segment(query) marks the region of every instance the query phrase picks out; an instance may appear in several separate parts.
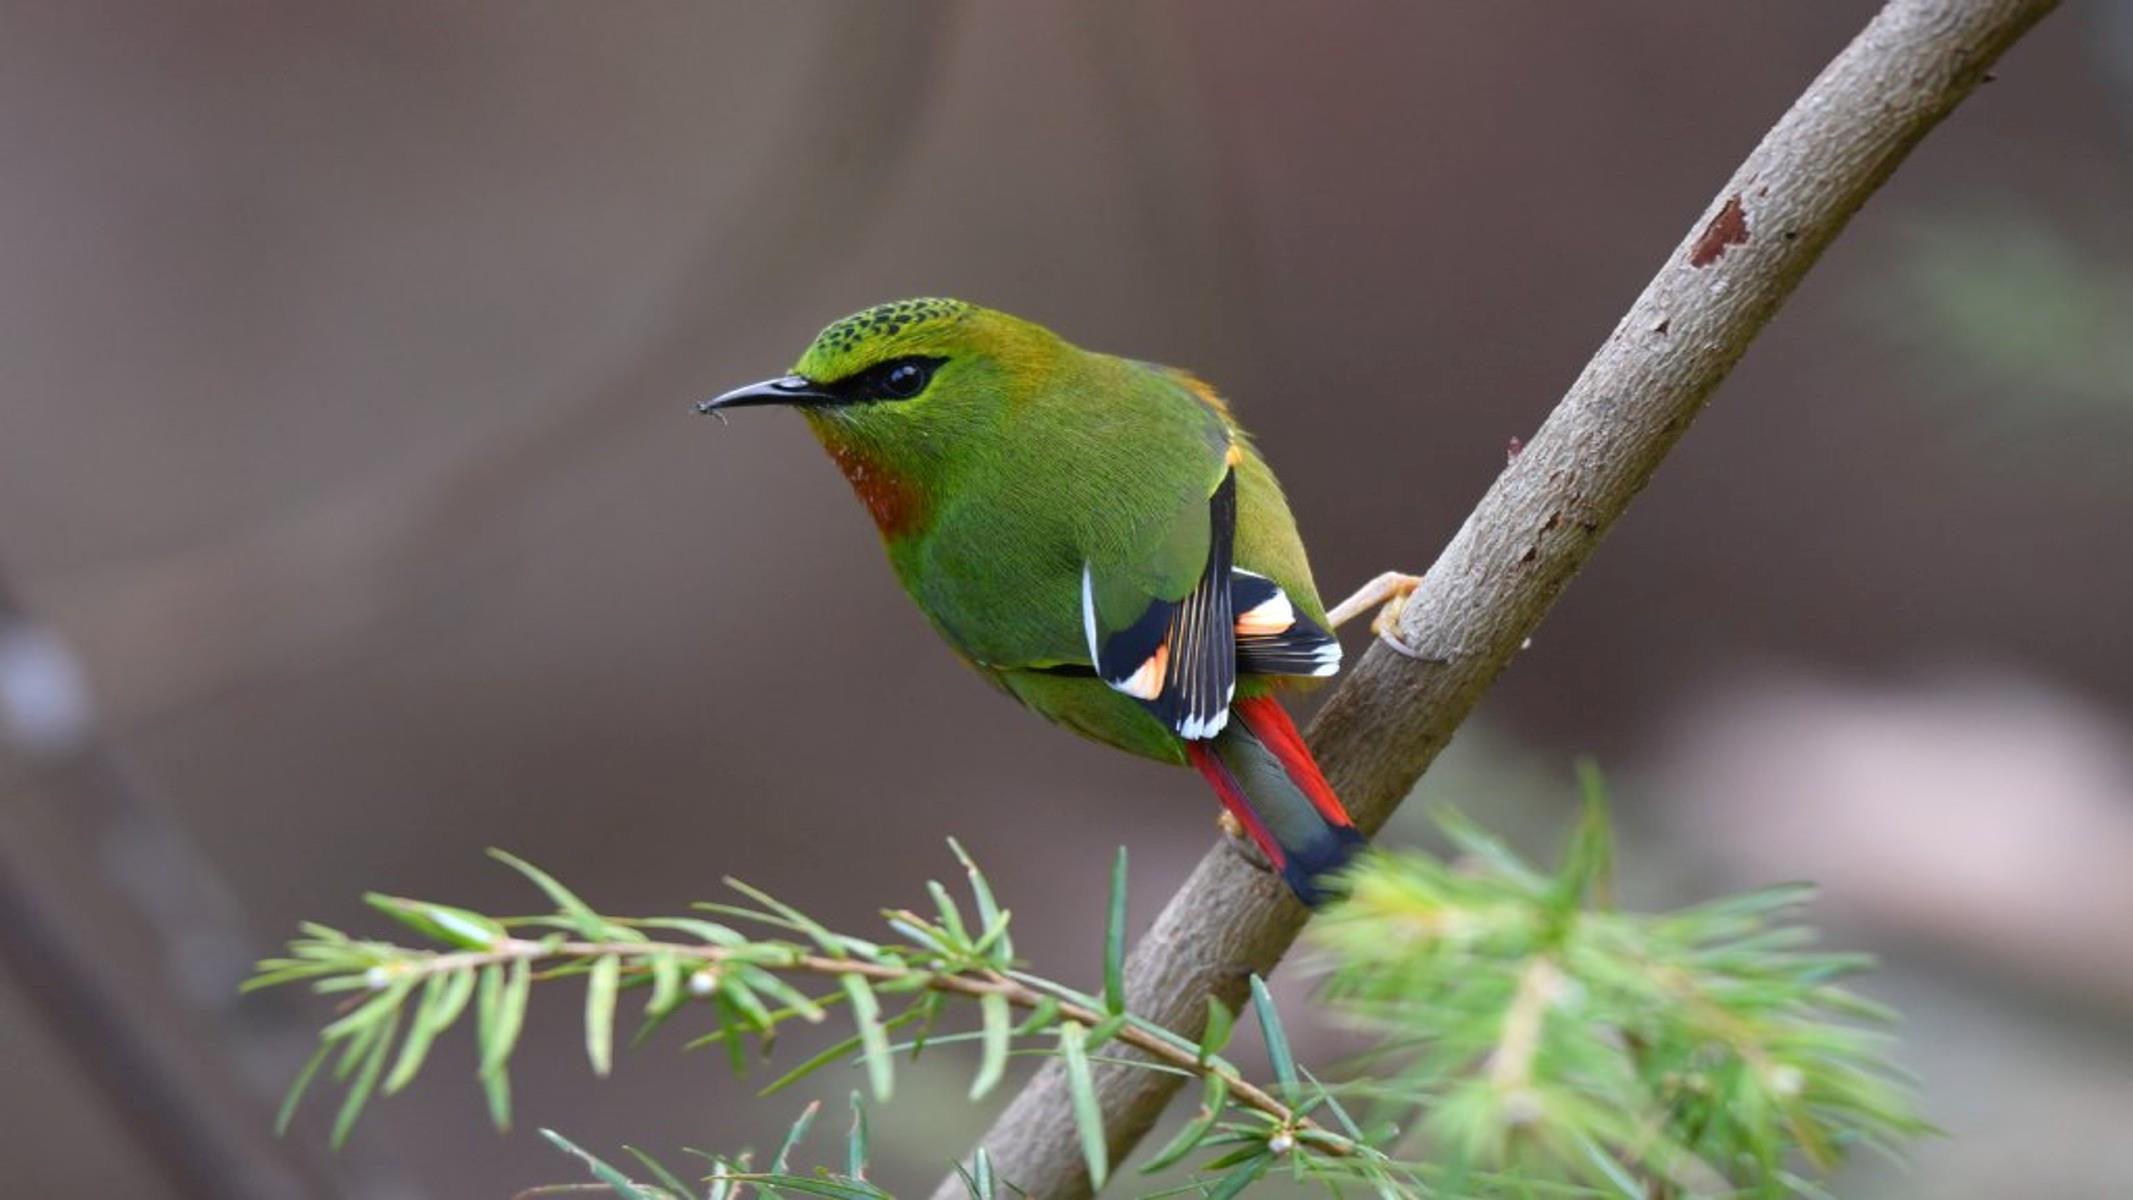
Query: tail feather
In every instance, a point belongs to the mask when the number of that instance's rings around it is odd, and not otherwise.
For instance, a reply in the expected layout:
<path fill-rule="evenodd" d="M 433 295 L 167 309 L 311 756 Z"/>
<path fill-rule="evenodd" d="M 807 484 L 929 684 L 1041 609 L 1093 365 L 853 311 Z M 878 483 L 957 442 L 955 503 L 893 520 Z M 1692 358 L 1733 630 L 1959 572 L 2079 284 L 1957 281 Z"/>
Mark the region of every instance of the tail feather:
<path fill-rule="evenodd" d="M 1295 786 L 1301 790 L 1327 824 L 1352 830 L 1354 822 L 1323 775 L 1291 719 L 1277 699 L 1269 695 L 1240 701 L 1234 707 L 1252 734 L 1274 754 Z"/>
<path fill-rule="evenodd" d="M 1315 906 L 1325 898 L 1319 877 L 1344 865 L 1365 843 L 1277 700 L 1269 696 L 1235 700 L 1232 711 L 1237 717 L 1214 740 L 1186 742 L 1189 759 L 1213 787 L 1224 804 L 1304 903 Z"/>

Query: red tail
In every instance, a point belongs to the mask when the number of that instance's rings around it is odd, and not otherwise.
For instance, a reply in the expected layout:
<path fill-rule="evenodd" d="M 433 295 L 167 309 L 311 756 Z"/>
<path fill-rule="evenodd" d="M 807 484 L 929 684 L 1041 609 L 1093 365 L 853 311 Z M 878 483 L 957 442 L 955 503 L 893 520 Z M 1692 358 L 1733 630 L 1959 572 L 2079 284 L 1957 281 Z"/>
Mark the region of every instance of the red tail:
<path fill-rule="evenodd" d="M 1233 715 L 1240 717 L 1251 731 L 1279 760 L 1287 773 L 1324 819 L 1334 826 L 1353 828 L 1353 821 L 1323 775 L 1283 706 L 1271 695 L 1236 700 L 1232 706 Z"/>
<path fill-rule="evenodd" d="M 1186 755 L 1291 888 L 1306 904 L 1317 905 L 1326 895 L 1319 879 L 1343 866 L 1365 842 L 1317 766 L 1285 711 L 1272 696 L 1233 701 L 1230 721 L 1214 739 L 1185 741 Z"/>

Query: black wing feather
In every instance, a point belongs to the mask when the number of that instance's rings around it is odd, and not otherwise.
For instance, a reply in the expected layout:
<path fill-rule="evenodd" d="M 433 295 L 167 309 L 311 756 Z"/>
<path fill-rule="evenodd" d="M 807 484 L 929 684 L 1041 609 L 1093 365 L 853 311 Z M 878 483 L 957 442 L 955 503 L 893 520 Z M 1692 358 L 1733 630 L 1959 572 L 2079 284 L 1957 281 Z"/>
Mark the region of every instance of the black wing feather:
<path fill-rule="evenodd" d="M 1232 575 L 1232 608 L 1241 617 L 1280 597 L 1286 610 L 1289 623 L 1282 629 L 1251 633 L 1239 632 L 1235 640 L 1236 670 L 1242 674 L 1314 676 L 1332 675 L 1339 667 L 1341 655 L 1339 643 L 1330 632 L 1286 603 L 1286 596 L 1271 579 L 1237 568 Z"/>
<path fill-rule="evenodd" d="M 1162 684 L 1152 698 L 1135 697 L 1179 736 L 1194 740 L 1211 738 L 1225 726 L 1238 668 L 1232 590 L 1232 561 L 1236 514 L 1236 480 L 1231 469 L 1209 499 L 1211 537 L 1208 561 L 1192 591 L 1178 601 L 1154 601 L 1129 625 L 1108 636 L 1096 649 L 1096 672 L 1111 686 L 1124 690 L 1157 655 L 1162 653 Z"/>

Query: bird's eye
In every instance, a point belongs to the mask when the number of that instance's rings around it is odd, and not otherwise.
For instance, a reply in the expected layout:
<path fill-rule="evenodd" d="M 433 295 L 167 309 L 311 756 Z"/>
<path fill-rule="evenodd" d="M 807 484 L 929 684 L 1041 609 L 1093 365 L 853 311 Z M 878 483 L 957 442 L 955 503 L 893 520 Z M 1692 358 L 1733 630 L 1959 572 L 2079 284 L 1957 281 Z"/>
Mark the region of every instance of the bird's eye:
<path fill-rule="evenodd" d="M 887 365 L 880 377 L 880 389 L 887 396 L 901 399 L 916 396 L 927 386 L 934 369 L 934 364 L 917 360 L 908 360 Z"/>

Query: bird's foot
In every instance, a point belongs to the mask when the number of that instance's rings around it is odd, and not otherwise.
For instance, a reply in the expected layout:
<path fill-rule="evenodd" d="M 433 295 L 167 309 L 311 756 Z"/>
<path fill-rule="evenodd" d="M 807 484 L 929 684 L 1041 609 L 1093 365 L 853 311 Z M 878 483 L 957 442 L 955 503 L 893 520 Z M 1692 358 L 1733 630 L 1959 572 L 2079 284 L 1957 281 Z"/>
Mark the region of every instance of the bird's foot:
<path fill-rule="evenodd" d="M 1379 575 L 1328 611 L 1329 622 L 1335 628 L 1373 608 L 1378 609 L 1370 624 L 1371 631 L 1394 649 L 1410 657 L 1419 658 L 1420 654 L 1397 636 L 1398 619 L 1408 600 L 1422 582 L 1421 576 L 1389 571 Z"/>
<path fill-rule="evenodd" d="M 1332 607 L 1328 613 L 1329 622 L 1335 629 L 1372 608 L 1377 608 L 1378 612 L 1372 623 L 1372 631 L 1380 634 L 1392 627 L 1407 599 L 1422 582 L 1421 576 L 1389 571 L 1374 578 L 1353 594 Z"/>

